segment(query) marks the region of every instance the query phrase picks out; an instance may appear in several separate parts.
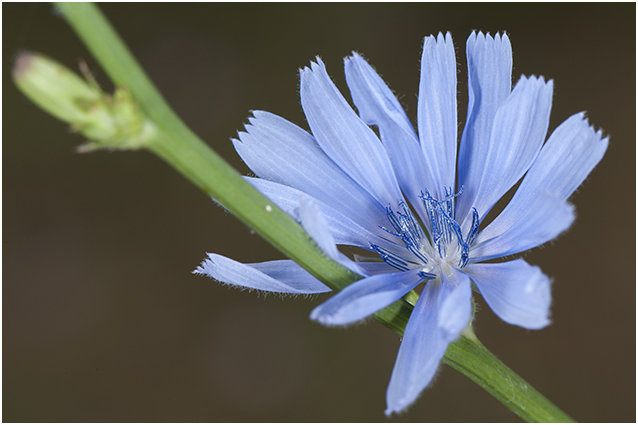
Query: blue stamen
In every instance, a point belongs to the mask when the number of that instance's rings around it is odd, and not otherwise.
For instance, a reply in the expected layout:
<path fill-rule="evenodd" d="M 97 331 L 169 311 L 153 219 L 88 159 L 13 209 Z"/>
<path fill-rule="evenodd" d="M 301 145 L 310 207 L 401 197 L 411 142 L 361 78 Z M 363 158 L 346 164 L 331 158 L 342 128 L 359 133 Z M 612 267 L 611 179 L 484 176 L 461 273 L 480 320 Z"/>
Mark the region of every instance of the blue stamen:
<path fill-rule="evenodd" d="M 401 226 L 394 212 L 392 211 L 391 206 L 387 206 L 389 207 L 386 207 L 386 214 L 390 222 L 397 232 L 401 232 Z"/>
<path fill-rule="evenodd" d="M 455 205 L 454 198 L 460 195 L 463 190 L 463 185 L 455 195 L 451 189 L 444 188 L 446 196 L 443 201 L 438 201 L 432 197 L 430 193 L 426 190 L 424 195 L 421 196 L 430 220 L 433 224 L 432 229 L 434 243 L 442 259 L 448 255 L 447 246 L 451 244 L 456 237 L 457 247 L 461 254 L 458 266 L 463 267 L 467 264 L 469 257 L 469 244 L 464 240 L 460 226 L 454 219 L 455 211 Z M 473 239 L 475 236 L 473 227 L 468 237 L 472 235 Z"/>
<path fill-rule="evenodd" d="M 476 208 L 473 208 L 473 218 L 471 228 L 468 234 L 467 241 L 467 243 L 470 247 L 473 243 L 478 233 L 479 227 L 479 216 L 477 211 Z"/>
<path fill-rule="evenodd" d="M 409 243 L 409 245 L 406 241 L 406 248 L 414 255 L 424 264 L 427 264 L 429 260 L 421 251 L 419 246 Z"/>
<path fill-rule="evenodd" d="M 420 240 L 426 239 L 425 233 L 424 233 L 422 228 L 417 222 L 414 216 L 408 207 L 406 203 L 402 202 L 400 205 L 403 209 L 406 217 L 409 223 L 409 225 L 416 238 Z"/>
<path fill-rule="evenodd" d="M 397 237 L 402 238 L 402 235 L 398 233 L 392 231 L 380 225 L 378 227 L 384 231 Z"/>
<path fill-rule="evenodd" d="M 404 202 L 401 202 L 400 206 L 404 209 L 404 213 L 399 212 L 395 213 L 389 205 L 386 209 L 388 219 L 398 233 L 393 232 L 381 226 L 379 227 L 389 233 L 401 238 L 405 244 L 407 249 L 419 259 L 423 264 L 427 264 L 429 260 L 421 251 L 424 242 L 425 236 L 422 229 L 417 223 L 413 215 Z"/>
<path fill-rule="evenodd" d="M 479 222 L 478 212 L 474 208 L 472 224 L 466 238 L 463 237 L 462 230 L 455 218 L 455 200 L 463 191 L 462 185 L 458 192 L 454 193 L 452 189 L 444 187 L 445 197 L 442 201 L 435 199 L 427 189 L 422 192 L 420 197 L 425 208 L 429 222 L 429 239 L 424 229 L 405 202 L 400 202 L 399 207 L 402 211 L 393 211 L 390 204 L 386 208 L 386 215 L 394 231 L 378 226 L 383 230 L 401 239 L 410 253 L 419 261 L 415 264 L 415 259 L 407 260 L 380 246 L 370 243 L 371 249 L 378 253 L 386 263 L 402 271 L 406 271 L 410 269 L 436 261 L 432 256 L 438 254 L 440 261 L 453 261 L 448 255 L 453 255 L 458 260 L 457 267 L 461 268 L 466 266 L 469 260 L 469 251 L 478 234 Z M 419 276 L 428 279 L 435 278 L 432 273 L 420 272 Z"/>
<path fill-rule="evenodd" d="M 425 271 L 420 271 L 417 275 L 426 280 L 433 279 L 437 278 L 436 277 L 436 275 L 431 273 L 423 272 Z"/>
<path fill-rule="evenodd" d="M 402 271 L 406 271 L 409 270 L 408 263 L 396 255 L 389 251 L 384 248 L 374 244 L 370 243 L 371 249 L 378 253 L 382 260 L 388 264 Z"/>
<path fill-rule="evenodd" d="M 422 192 L 421 197 L 425 206 L 428 217 L 430 221 L 430 228 L 433 239 L 435 239 L 438 233 L 438 229 L 436 217 L 434 213 L 435 207 L 427 203 L 429 202 L 431 203 L 436 202 L 429 193 L 426 188 L 425 193 Z"/>

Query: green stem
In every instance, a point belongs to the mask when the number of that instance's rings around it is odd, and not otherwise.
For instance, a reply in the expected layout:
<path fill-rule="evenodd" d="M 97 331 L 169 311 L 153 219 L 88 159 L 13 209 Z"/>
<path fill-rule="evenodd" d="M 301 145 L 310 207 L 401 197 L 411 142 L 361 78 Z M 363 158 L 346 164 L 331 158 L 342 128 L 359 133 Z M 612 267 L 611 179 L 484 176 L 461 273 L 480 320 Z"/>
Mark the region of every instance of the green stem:
<path fill-rule="evenodd" d="M 339 290 L 361 278 L 328 258 L 307 235 L 299 224 L 241 178 L 237 172 L 194 134 L 174 113 L 97 7 L 91 3 L 55 3 L 59 9 L 117 86 L 128 88 L 147 116 L 159 130 L 158 135 L 147 147 L 209 195 L 213 197 L 237 217 L 284 254 L 295 261 L 334 290 Z M 469 338 L 466 334 L 450 345 L 443 361 L 463 373 L 486 390 L 524 420 L 542 422 L 566 422 L 572 420 L 503 364 L 484 347 L 472 333 Z M 377 320 L 401 336 L 413 307 L 406 301 L 400 300 L 373 315 Z"/>
<path fill-rule="evenodd" d="M 493 355 L 476 337 L 469 326 L 459 339 L 448 347 L 443 362 L 465 375 L 483 388 L 526 422 L 576 422 L 567 415 Z"/>
<path fill-rule="evenodd" d="M 214 198 L 238 218 L 284 254 L 298 263 L 335 290 L 341 289 L 360 277 L 327 258 L 294 219 L 282 211 L 249 184 L 225 161 L 196 136 L 171 109 L 129 51 L 119 36 L 95 5 L 91 3 L 55 3 L 59 9 L 112 79 L 116 86 L 128 88 L 147 116 L 159 130 L 160 136 L 151 142 L 147 147 L 209 195 Z"/>

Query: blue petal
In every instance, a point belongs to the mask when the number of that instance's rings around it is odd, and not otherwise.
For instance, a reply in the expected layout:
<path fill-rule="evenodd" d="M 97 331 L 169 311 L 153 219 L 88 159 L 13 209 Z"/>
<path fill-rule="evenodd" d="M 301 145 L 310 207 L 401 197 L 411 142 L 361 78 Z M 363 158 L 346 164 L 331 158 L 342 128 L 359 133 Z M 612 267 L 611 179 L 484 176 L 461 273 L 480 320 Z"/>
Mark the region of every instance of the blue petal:
<path fill-rule="evenodd" d="M 475 243 L 470 252 L 470 262 L 479 262 L 511 255 L 528 250 L 543 244 L 555 238 L 570 227 L 575 218 L 573 206 L 566 201 L 547 194 L 538 194 L 537 196 L 527 198 L 527 203 L 516 202 L 512 203 L 477 236 Z"/>
<path fill-rule="evenodd" d="M 201 265 L 192 273 L 207 275 L 223 283 L 238 287 L 278 293 L 301 294 L 310 294 L 330 292 L 331 290 L 292 260 L 280 260 L 261 263 L 243 264 L 222 256 L 208 253 L 209 259 L 204 260 Z"/>
<path fill-rule="evenodd" d="M 418 130 L 422 149 L 427 163 L 427 167 L 432 176 L 434 185 L 422 189 L 427 189 L 439 199 L 444 199 L 446 195 L 444 188 L 454 188 L 455 182 L 455 171 L 457 135 L 456 61 L 453 42 L 449 32 L 444 36 L 440 32 L 437 38 L 430 36 L 425 38 L 422 57 L 417 116 L 418 116 Z"/>
<path fill-rule="evenodd" d="M 389 159 L 380 141 L 374 133 L 358 116 L 348 104 L 329 77 L 321 60 L 317 58 L 317 63 L 312 63 L 310 68 L 301 69 L 301 83 L 300 92 L 302 106 L 312 133 L 325 153 L 351 177 L 377 199 L 383 206 L 401 201 L 402 197 Z"/>
<path fill-rule="evenodd" d="M 317 200 L 321 208 L 330 228 L 332 234 L 337 244 L 345 244 L 362 247 L 366 246 L 371 239 L 379 239 L 367 229 L 369 228 L 361 226 L 339 212 Z M 294 217 L 296 216 L 296 211 L 299 207 L 302 197 L 309 195 L 292 187 L 257 178 L 243 177 L 249 183 L 261 193 L 272 201 L 285 212 Z M 379 228 L 378 234 L 382 232 Z M 371 230 L 376 230 L 373 226 Z"/>
<path fill-rule="evenodd" d="M 471 319 L 472 315 L 472 307 L 471 298 L 472 292 L 470 280 L 466 274 L 457 270 L 452 268 L 449 276 L 441 272 L 442 284 L 441 292 L 439 296 L 439 307 L 438 325 L 441 331 L 442 338 L 447 342 L 451 342 L 457 339 L 463 329 L 467 326 Z"/>
<path fill-rule="evenodd" d="M 321 150 L 312 136 L 304 130 L 284 119 L 267 112 L 255 111 L 254 116 L 246 127 L 247 132 L 238 133 L 241 141 L 234 140 L 235 148 L 244 161 L 258 177 L 286 185 L 302 191 L 323 202 L 351 218 L 362 222 L 371 227 L 375 226 L 385 219 L 385 204 L 379 204 L 369 193 L 350 178 Z M 366 210 L 366 215 L 360 212 Z"/>
<path fill-rule="evenodd" d="M 452 335 L 442 329 L 439 324 L 456 324 L 457 320 L 451 320 L 454 304 L 460 306 L 460 311 L 464 313 L 467 309 L 466 304 L 471 302 L 469 298 L 464 300 L 450 288 L 446 288 L 438 279 L 427 283 L 418 300 L 408 322 L 397 357 L 386 395 L 387 407 L 385 414 L 398 413 L 412 404 L 433 378 L 444 355 Z M 454 298 L 449 303 L 446 298 Z M 471 318 L 467 317 L 466 326 Z M 458 326 L 451 326 L 449 330 Z"/>
<path fill-rule="evenodd" d="M 331 233 L 336 243 L 342 245 L 350 245 L 368 249 L 370 243 L 385 246 L 407 259 L 416 261 L 415 257 L 407 250 L 401 240 L 380 229 L 377 225 L 369 228 L 361 226 L 332 208 L 317 200 L 319 206 L 325 218 Z M 300 204 L 301 198 L 308 195 L 294 188 L 269 181 L 261 179 L 245 177 L 244 179 L 272 201 L 285 212 L 293 216 Z"/>
<path fill-rule="evenodd" d="M 579 113 L 570 117 L 555 129 L 542 149 L 538 157 L 523 180 L 512 202 L 519 202 L 526 203 L 528 198 L 541 191 L 551 192 L 561 199 L 568 199 L 602 158 L 608 146 L 608 138 L 603 139 L 601 131 L 596 132 L 588 123 L 583 113 Z"/>
<path fill-rule="evenodd" d="M 476 241 L 477 248 L 472 249 L 472 261 L 476 262 L 513 254 L 538 246 L 554 238 L 569 227 L 574 218 L 573 208 L 565 200 L 569 197 L 601 159 L 608 147 L 608 138 L 603 139 L 601 131 L 596 132 L 588 125 L 583 113 L 574 115 L 561 124 L 552 134 L 525 177 L 511 201 L 498 217 L 481 232 Z"/>
<path fill-rule="evenodd" d="M 362 262 L 357 260 L 357 265 L 365 271 L 369 275 L 373 275 L 387 273 L 394 273 L 398 270 L 395 267 L 391 266 L 383 261 L 366 261 Z M 356 260 L 356 254 L 355 257 Z"/>
<path fill-rule="evenodd" d="M 467 117 L 461 140 L 458 161 L 458 170 L 459 186 L 469 187 L 472 179 L 483 174 L 487 168 L 485 162 L 488 151 L 484 147 L 490 139 L 495 116 L 498 109 L 509 95 L 511 90 L 512 56 L 510 41 L 506 34 L 493 36 L 473 32 L 467 40 L 466 49 L 468 72 L 468 90 L 469 100 Z M 471 211 L 472 203 L 464 202 L 461 196 L 457 205 L 457 217 L 463 218 Z"/>
<path fill-rule="evenodd" d="M 362 279 L 353 283 L 314 309 L 309 317 L 325 325 L 345 325 L 359 321 L 396 301 L 423 281 L 418 268 L 403 272 L 380 274 Z"/>
<path fill-rule="evenodd" d="M 471 214 L 467 214 L 470 206 L 476 208 L 481 221 L 493 206 L 523 175 L 529 168 L 538 154 L 546 135 L 550 116 L 553 85 L 552 81 L 546 82 L 541 78 L 521 77 L 511 94 L 500 106 L 495 116 L 489 142 L 481 145 L 479 149 L 484 150 L 478 156 L 483 159 L 483 169 L 471 168 L 472 174 L 466 175 L 463 194 L 458 198 L 462 209 L 457 211 L 457 217 L 464 221 L 463 229 L 469 228 L 472 220 Z"/>
<path fill-rule="evenodd" d="M 428 165 L 421 149 L 419 140 L 408 118 L 403 109 L 392 92 L 381 78 L 363 58 L 354 52 L 351 57 L 345 59 L 345 68 L 346 78 L 354 102 L 359 112 L 361 118 L 367 125 L 374 125 L 378 127 L 381 140 L 387 151 L 401 188 L 409 199 L 417 200 L 423 189 L 437 187 L 437 181 L 432 176 L 430 172 L 432 168 Z M 412 206 L 419 210 L 419 214 L 423 217 L 427 216 L 422 202 L 413 202 Z"/>
<path fill-rule="evenodd" d="M 508 323 L 530 329 L 540 329 L 550 324 L 549 311 L 551 300 L 550 280 L 538 267 L 530 265 L 520 258 L 511 262 L 469 265 L 464 269 L 475 283 L 487 303 L 495 313 L 503 320 Z"/>
<path fill-rule="evenodd" d="M 298 212 L 300 222 L 308 234 L 318 245 L 328 257 L 352 271 L 365 277 L 367 274 L 363 269 L 359 268 L 357 264 L 338 250 L 325 218 L 324 218 L 318 205 L 313 199 L 308 196 L 301 197 L 300 206 Z"/>

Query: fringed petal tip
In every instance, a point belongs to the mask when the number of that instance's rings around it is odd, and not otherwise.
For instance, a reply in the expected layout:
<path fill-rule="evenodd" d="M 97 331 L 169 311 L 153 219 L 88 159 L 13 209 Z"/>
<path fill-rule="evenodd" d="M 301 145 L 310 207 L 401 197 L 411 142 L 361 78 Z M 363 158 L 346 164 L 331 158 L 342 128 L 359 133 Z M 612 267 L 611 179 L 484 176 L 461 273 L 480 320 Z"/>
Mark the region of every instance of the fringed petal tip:
<path fill-rule="evenodd" d="M 324 72 L 326 72 L 325 64 L 323 62 L 320 56 L 316 55 L 314 61 L 310 61 L 309 65 L 304 66 L 300 68 L 299 69 L 300 76 L 304 76 L 302 75 L 309 72 L 316 72 L 320 70 Z"/>
<path fill-rule="evenodd" d="M 356 61 L 365 60 L 362 55 L 358 52 L 353 50 L 354 51 L 351 51 L 350 55 L 345 57 L 344 59 L 344 63 L 346 63 L 350 61 Z"/>
<path fill-rule="evenodd" d="M 218 266 L 214 260 L 215 255 L 208 253 L 209 258 L 202 261 L 202 262 L 196 269 L 192 271 L 192 274 L 208 277 L 223 286 L 242 291 L 247 290 L 249 293 L 256 289 L 259 292 L 272 292 L 270 291 L 265 291 L 258 289 L 233 283 L 223 278 L 223 273 L 219 273 L 217 269 Z M 283 295 L 287 295 L 282 293 L 276 293 Z"/>
<path fill-rule="evenodd" d="M 224 284 L 242 289 L 256 290 L 275 293 L 283 295 L 292 295 L 315 294 L 327 292 L 331 290 L 292 260 L 277 260 L 259 263 L 243 264 L 223 256 L 209 253 L 208 257 L 193 273 L 208 276 Z"/>
<path fill-rule="evenodd" d="M 502 31 L 496 32 L 493 37 L 489 32 L 484 33 L 483 31 L 478 30 L 473 30 L 469 37 L 468 36 L 467 44 L 473 44 L 477 42 L 486 44 L 499 43 L 503 42 L 509 45 L 510 41 L 508 35 L 506 31 Z"/>
<path fill-rule="evenodd" d="M 439 43 L 451 43 L 452 41 L 452 37 L 450 32 L 449 31 L 445 33 L 439 32 L 438 32 L 436 36 L 434 34 L 424 37 L 424 45 L 428 43 L 434 42 L 438 44 Z"/>
<path fill-rule="evenodd" d="M 579 117 L 588 128 L 591 133 L 597 136 L 599 142 L 604 143 L 606 147 L 609 142 L 610 136 L 604 134 L 605 132 L 600 126 L 597 131 L 595 127 L 592 123 L 591 125 L 586 111 L 582 111 L 573 115 L 568 119 L 572 119 L 572 117 Z"/>
<path fill-rule="evenodd" d="M 514 87 L 514 91 L 518 88 L 523 93 L 522 96 L 530 97 L 537 96 L 542 96 L 547 97 L 551 107 L 551 99 L 553 92 L 553 79 L 546 80 L 544 76 L 528 75 L 521 74 L 517 82 Z"/>

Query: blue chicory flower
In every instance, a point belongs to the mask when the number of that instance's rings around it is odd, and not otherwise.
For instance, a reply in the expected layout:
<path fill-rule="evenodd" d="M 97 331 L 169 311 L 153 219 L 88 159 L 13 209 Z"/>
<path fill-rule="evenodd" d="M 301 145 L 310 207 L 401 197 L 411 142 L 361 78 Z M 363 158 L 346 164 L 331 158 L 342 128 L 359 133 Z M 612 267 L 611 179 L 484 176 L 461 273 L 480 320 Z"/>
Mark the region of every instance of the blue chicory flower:
<path fill-rule="evenodd" d="M 320 58 L 301 71 L 300 100 L 312 134 L 269 112 L 257 111 L 234 144 L 238 153 L 258 178 L 245 178 L 287 213 L 294 215 L 328 256 L 364 277 L 312 310 L 311 318 L 326 325 L 345 325 L 359 321 L 403 297 L 421 283 L 425 283 L 406 328 L 388 389 L 386 414 L 403 411 L 431 381 L 448 346 L 472 320 L 472 289 L 479 291 L 492 310 L 506 322 L 529 329 L 540 329 L 549 324 L 550 278 L 522 259 L 497 263 L 481 262 L 523 252 L 552 240 L 569 227 L 575 218 L 573 207 L 566 201 L 605 154 L 609 140 L 590 126 L 582 113 L 573 115 L 556 128 L 544 145 L 552 104 L 553 83 L 540 77 L 521 77 L 511 89 L 512 55 L 508 35 L 472 33 L 467 42 L 469 105 L 457 159 L 457 74 L 454 48 L 450 34 L 425 37 L 418 102 L 418 135 L 390 88 L 358 53 L 345 59 L 346 80 L 359 116 L 349 105 L 329 77 Z M 228 284 L 276 293 L 311 294 L 331 291 L 290 259 L 245 265 L 214 253 L 194 271 Z M 480 225 L 497 201 L 523 177 L 522 182 L 505 209 L 479 232 Z M 355 256 L 354 262 L 337 250 L 336 245 L 348 245 L 370 250 L 370 257 Z"/>

